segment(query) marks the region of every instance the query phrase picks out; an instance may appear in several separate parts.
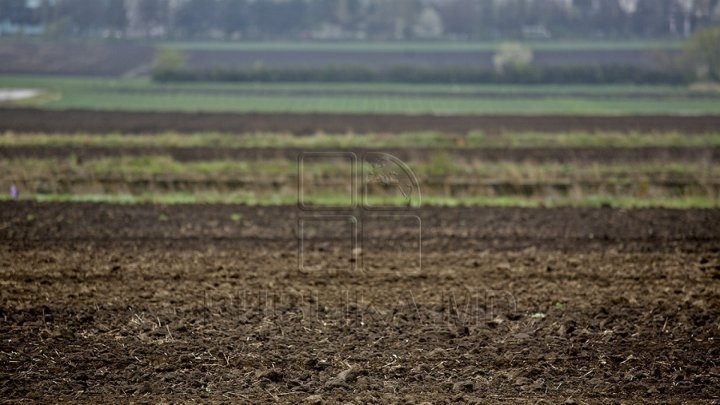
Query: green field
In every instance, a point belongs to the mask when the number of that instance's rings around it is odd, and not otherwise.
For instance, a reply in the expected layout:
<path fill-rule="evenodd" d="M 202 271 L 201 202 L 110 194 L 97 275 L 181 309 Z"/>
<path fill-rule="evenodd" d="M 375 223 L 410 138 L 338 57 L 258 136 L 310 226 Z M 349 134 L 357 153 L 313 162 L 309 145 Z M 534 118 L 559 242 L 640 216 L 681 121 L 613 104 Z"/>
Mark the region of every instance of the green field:
<path fill-rule="evenodd" d="M 213 83 L 156 84 L 147 78 L 90 78 L 12 75 L 1 75 L 0 88 L 39 88 L 48 91 L 42 96 L 12 104 L 57 109 L 79 108 L 86 109 L 143 111 L 267 112 L 400 113 L 473 114 L 526 114 L 531 115 L 556 114 L 605 115 L 642 114 L 669 114 L 688 115 L 720 113 L 720 95 L 682 87 L 660 86 L 578 86 L 538 85 L 534 86 L 506 85 L 435 85 L 332 83 L 282 83 L 270 84 L 248 83 Z M 465 93 L 484 93 L 491 94 L 456 97 Z M 500 97 L 504 94 L 513 97 Z"/>
<path fill-rule="evenodd" d="M 640 93 L 650 95 L 684 97 L 702 94 L 717 94 L 717 91 L 666 85 L 634 85 L 626 84 L 604 85 L 556 85 L 458 84 L 357 83 L 276 83 L 234 82 L 230 83 L 216 82 L 196 82 L 156 83 L 148 78 L 139 77 L 131 78 L 121 78 L 27 75 L 0 75 L 0 86 L 4 88 L 15 88 L 40 87 L 62 91 L 104 91 L 108 92 L 135 91 L 157 92 L 166 91 L 206 92 L 210 94 L 219 91 L 256 91 L 267 90 L 288 92 L 314 90 L 345 96 L 348 91 L 420 93 L 446 93 L 463 94 L 483 92 L 510 94 L 556 94 L 589 93 L 595 95 L 613 95 L 617 96 Z"/>

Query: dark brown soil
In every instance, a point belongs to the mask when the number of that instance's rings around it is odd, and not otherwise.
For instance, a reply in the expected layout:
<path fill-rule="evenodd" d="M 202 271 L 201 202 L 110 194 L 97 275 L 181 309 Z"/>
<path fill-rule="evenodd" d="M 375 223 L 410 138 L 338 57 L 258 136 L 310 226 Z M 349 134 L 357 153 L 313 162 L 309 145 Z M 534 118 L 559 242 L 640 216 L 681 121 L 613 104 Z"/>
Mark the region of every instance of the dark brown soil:
<path fill-rule="evenodd" d="M 350 131 L 358 133 L 420 131 L 437 131 L 461 134 L 474 130 L 496 133 L 508 131 L 559 132 L 576 130 L 595 131 L 647 132 L 662 131 L 676 131 L 686 133 L 700 133 L 715 132 L 720 126 L 720 116 L 650 116 L 563 116 L 459 115 L 449 116 L 381 114 L 354 114 L 228 113 L 132 112 L 79 110 L 47 110 L 28 108 L 0 108 L 0 130 L 9 130 L 21 132 L 98 132 L 147 133 L 165 131 L 195 132 L 200 131 L 245 132 L 265 131 L 272 132 L 290 132 L 298 134 L 311 134 L 320 131 L 331 133 L 344 133 Z"/>
<path fill-rule="evenodd" d="M 468 208 L 429 208 L 407 212 L 422 218 L 422 267 L 417 268 L 416 222 L 362 211 L 347 212 L 360 218 L 362 251 L 353 250 L 343 229 L 353 229 L 347 218 L 308 221 L 301 266 L 298 245 L 298 217 L 319 215 L 292 207 L 196 206 L 6 203 L 0 205 L 0 395 L 8 401 L 22 398 L 90 402 L 126 399 L 154 402 L 195 399 L 206 401 L 404 403 L 509 401 L 535 403 L 542 397 L 552 402 L 685 401 L 720 400 L 720 289 L 720 210 L 663 210 Z"/>
<path fill-rule="evenodd" d="M 677 210 L 671 209 L 552 208 L 536 209 L 527 208 L 433 207 L 385 211 L 363 210 L 322 210 L 318 212 L 301 210 L 294 206 L 198 205 L 185 205 L 70 203 L 5 202 L 0 202 L 0 239 L 9 243 L 50 242 L 81 240 L 103 242 L 146 240 L 163 241 L 188 241 L 192 243 L 211 244 L 223 240 L 263 245 L 295 245 L 297 218 L 316 215 L 352 215 L 360 217 L 397 213 L 419 216 L 423 221 L 423 247 L 442 251 L 449 249 L 465 250 L 470 245 L 480 248 L 524 249 L 530 246 L 566 250 L 580 249 L 589 250 L 610 248 L 643 252 L 649 247 L 656 249 L 691 249 L 699 244 L 716 243 L 720 240 L 720 227 L 711 226 L 720 223 L 720 210 L 702 209 Z M 229 219 L 234 212 L 242 216 L 241 223 L 234 223 Z M 322 239 L 333 239 L 325 228 L 318 236 Z"/>
<path fill-rule="evenodd" d="M 468 160 L 503 161 L 563 162 L 664 162 L 696 162 L 705 161 L 711 163 L 720 161 L 720 148 L 704 147 L 645 147 L 641 148 L 489 148 L 485 149 L 465 148 L 444 149 L 456 158 Z M 294 148 L 233 148 L 199 147 L 188 148 L 166 147 L 121 148 L 111 147 L 72 147 L 22 146 L 20 147 L 3 147 L 0 151 L 0 159 L 29 158 L 65 158 L 71 156 L 81 159 L 87 159 L 107 157 L 156 155 L 170 156 L 174 159 L 182 162 L 217 160 L 269 160 L 276 159 L 295 160 L 308 149 Z M 388 148 L 378 149 L 356 148 L 337 148 L 327 149 L 313 148 L 314 152 L 328 151 L 335 152 L 353 152 L 360 156 L 367 153 L 380 152 L 387 153 L 404 161 L 425 161 L 442 150 L 441 148 Z"/>

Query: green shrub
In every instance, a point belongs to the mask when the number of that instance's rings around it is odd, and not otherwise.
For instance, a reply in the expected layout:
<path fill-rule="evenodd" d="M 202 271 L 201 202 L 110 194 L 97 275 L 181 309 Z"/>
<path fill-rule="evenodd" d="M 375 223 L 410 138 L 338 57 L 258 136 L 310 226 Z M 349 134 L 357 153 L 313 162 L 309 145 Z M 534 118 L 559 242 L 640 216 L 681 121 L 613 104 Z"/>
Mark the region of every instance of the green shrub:
<path fill-rule="evenodd" d="M 689 41 L 684 54 L 686 59 L 690 65 L 691 73 L 701 80 L 720 81 L 720 27 L 709 27 L 697 30 Z"/>

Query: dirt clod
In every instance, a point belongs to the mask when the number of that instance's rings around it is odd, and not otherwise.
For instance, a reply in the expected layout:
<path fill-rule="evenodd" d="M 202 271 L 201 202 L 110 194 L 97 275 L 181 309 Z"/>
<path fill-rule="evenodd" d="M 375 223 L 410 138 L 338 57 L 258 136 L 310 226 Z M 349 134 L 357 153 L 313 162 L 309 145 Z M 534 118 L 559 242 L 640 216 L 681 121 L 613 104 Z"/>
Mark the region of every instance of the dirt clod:
<path fill-rule="evenodd" d="M 471 381 L 462 381 L 464 382 L 459 382 L 454 384 L 452 388 L 452 391 L 457 392 L 473 392 L 474 388 L 474 383 Z"/>
<path fill-rule="evenodd" d="M 328 380 L 325 384 L 325 388 L 332 388 L 356 382 L 357 378 L 361 373 L 361 371 L 355 368 L 351 368 L 343 371 L 338 374 L 334 377 Z"/>
<path fill-rule="evenodd" d="M 307 397 L 303 400 L 303 404 L 310 405 L 322 405 L 326 403 L 322 396 L 315 394 L 317 395 L 312 395 Z"/>

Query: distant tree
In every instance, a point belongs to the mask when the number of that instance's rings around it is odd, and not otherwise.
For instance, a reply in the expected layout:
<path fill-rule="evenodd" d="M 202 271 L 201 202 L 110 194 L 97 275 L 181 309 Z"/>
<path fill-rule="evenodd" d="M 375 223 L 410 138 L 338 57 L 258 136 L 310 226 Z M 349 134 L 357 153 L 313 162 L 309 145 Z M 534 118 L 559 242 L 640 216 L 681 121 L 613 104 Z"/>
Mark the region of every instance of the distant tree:
<path fill-rule="evenodd" d="M 420 14 L 414 27 L 414 33 L 417 38 L 437 38 L 443 35 L 444 29 L 443 20 L 439 13 L 434 9 L 430 7 L 426 7 Z"/>
<path fill-rule="evenodd" d="M 339 3 L 335 0 L 314 0 L 307 3 L 306 19 L 307 25 L 312 28 L 316 27 L 328 22 L 334 22 L 339 13 L 338 10 Z"/>
<path fill-rule="evenodd" d="M 590 15 L 595 8 L 595 4 L 594 4 L 596 0 L 573 0 L 572 3 L 573 8 L 575 9 L 585 16 Z"/>
<path fill-rule="evenodd" d="M 152 28 L 153 26 L 166 25 L 168 16 L 168 7 L 169 5 L 167 0 L 140 0 L 138 3 L 138 7 L 139 17 L 146 30 Z"/>
<path fill-rule="evenodd" d="M 349 0 L 336 0 L 337 4 L 335 11 L 335 17 L 338 22 L 343 25 L 348 24 L 353 16 L 350 7 Z"/>
<path fill-rule="evenodd" d="M 697 77 L 702 80 L 720 81 L 720 27 L 714 27 L 712 28 L 703 28 L 696 31 L 691 38 L 688 43 L 685 50 L 685 56 Z"/>
<path fill-rule="evenodd" d="M 172 48 L 166 47 L 159 47 L 156 52 L 153 68 L 154 71 L 159 72 L 176 71 L 185 68 L 185 57 L 182 52 Z"/>
<path fill-rule="evenodd" d="M 498 39 L 510 40 L 546 31 L 554 38 L 655 38 L 690 35 L 696 28 L 720 24 L 720 0 L 32 0 L 0 0 L 0 20 L 22 24 L 44 23 L 48 32 L 87 35 L 100 35 L 110 31 L 118 32 L 128 25 L 133 35 L 141 34 L 202 38 L 222 36 L 229 37 L 240 34 L 263 39 L 300 37 L 310 32 L 330 27 L 338 32 L 361 32 L 375 39 L 448 36 L 457 38 Z"/>
<path fill-rule="evenodd" d="M 672 0 L 639 0 L 637 4 L 637 9 L 635 13 L 630 16 L 630 31 L 634 36 L 643 37 L 652 37 L 672 35 L 669 29 L 668 24 Z"/>
<path fill-rule="evenodd" d="M 0 22 L 7 21 L 17 24 L 30 24 L 33 19 L 33 12 L 28 8 L 25 0 L 0 0 Z"/>
<path fill-rule="evenodd" d="M 532 62 L 533 54 L 531 49 L 519 43 L 502 43 L 493 58 L 493 62 L 495 69 L 498 73 L 502 73 L 509 69 L 520 69 L 528 66 Z"/>
<path fill-rule="evenodd" d="M 305 22 L 305 18 L 307 10 L 307 3 L 302 0 L 289 0 L 281 2 L 255 1 L 250 3 L 249 14 L 254 26 L 255 31 L 267 37 L 273 37 L 284 36 L 301 31 L 306 27 Z"/>
<path fill-rule="evenodd" d="M 194 37 L 200 36 L 208 31 L 216 25 L 215 17 L 217 16 L 217 2 L 205 0 L 191 0 L 182 4 L 178 9 L 175 16 L 175 21 L 177 28 L 185 32 L 187 36 Z"/>
<path fill-rule="evenodd" d="M 225 34 L 227 36 L 244 31 L 247 27 L 247 18 L 248 8 L 246 0 L 220 0 L 219 7 L 219 20 L 220 28 Z"/>
<path fill-rule="evenodd" d="M 472 38 L 477 36 L 481 28 L 481 17 L 479 10 L 481 3 L 473 0 L 458 0 L 454 1 L 442 3 L 438 6 L 438 12 L 443 20 L 446 32 L 455 36 Z"/>
<path fill-rule="evenodd" d="M 105 24 L 108 28 L 117 32 L 124 31 L 128 24 L 127 15 L 127 11 L 125 7 L 125 0 L 109 0 L 104 14 L 104 20 Z"/>
<path fill-rule="evenodd" d="M 688 37 L 691 35 L 692 27 L 692 15 L 694 4 L 694 0 L 676 0 L 679 5 L 684 17 L 683 20 L 683 30 L 684 36 Z"/>
<path fill-rule="evenodd" d="M 618 0 L 618 2 L 622 11 L 626 14 L 631 15 L 635 13 L 637 11 L 638 5 L 639 0 Z"/>
<path fill-rule="evenodd" d="M 107 5 L 105 1 L 91 0 L 58 0 L 57 5 L 59 15 L 67 19 L 75 32 L 86 33 L 91 33 L 96 32 L 105 27 L 105 9 Z"/>

